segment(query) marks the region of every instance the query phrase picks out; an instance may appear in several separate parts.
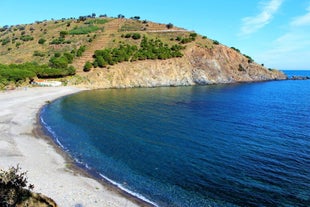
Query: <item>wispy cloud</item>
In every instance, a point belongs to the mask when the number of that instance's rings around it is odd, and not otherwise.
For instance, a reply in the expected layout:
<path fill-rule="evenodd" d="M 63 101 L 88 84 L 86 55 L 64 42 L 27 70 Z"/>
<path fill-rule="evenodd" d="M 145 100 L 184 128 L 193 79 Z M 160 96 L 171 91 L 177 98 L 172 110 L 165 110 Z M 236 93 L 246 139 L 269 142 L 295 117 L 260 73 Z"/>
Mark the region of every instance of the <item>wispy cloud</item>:
<path fill-rule="evenodd" d="M 242 19 L 243 25 L 242 23 L 241 31 L 240 35 L 248 35 L 253 33 L 257 31 L 269 23 L 282 4 L 284 0 L 270 0 L 269 2 L 265 3 L 260 3 L 264 5 L 263 6 L 262 10 L 258 15 L 249 17 L 246 17 Z"/>
<path fill-rule="evenodd" d="M 275 66 L 280 64 L 282 68 L 290 69 L 291 68 L 305 69 L 309 67 L 310 45 L 310 40 L 309 36 L 310 30 L 310 5 L 306 10 L 305 14 L 294 18 L 288 23 L 288 31 L 280 36 L 274 41 L 272 43 L 270 49 L 260 54 L 258 58 L 265 61 L 267 64 Z"/>
<path fill-rule="evenodd" d="M 310 25 L 310 5 L 307 9 L 307 13 L 305 15 L 301 16 L 295 18 L 291 23 L 292 26 L 305 26 Z"/>

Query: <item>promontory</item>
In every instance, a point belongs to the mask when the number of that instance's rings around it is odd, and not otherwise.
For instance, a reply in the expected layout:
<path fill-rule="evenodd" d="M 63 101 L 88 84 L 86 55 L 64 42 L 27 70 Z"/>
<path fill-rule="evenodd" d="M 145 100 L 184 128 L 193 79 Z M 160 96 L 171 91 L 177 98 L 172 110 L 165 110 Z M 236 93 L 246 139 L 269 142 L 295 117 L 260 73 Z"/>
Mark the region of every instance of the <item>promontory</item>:
<path fill-rule="evenodd" d="M 6 26 L 0 28 L 0 87 L 17 86 L 41 79 L 58 79 L 66 85 L 78 85 L 91 88 L 117 88 L 140 87 L 175 86 L 245 82 L 288 79 L 286 75 L 280 71 L 264 67 L 264 65 L 256 63 L 250 56 L 241 53 L 239 49 L 226 46 L 217 41 L 190 31 L 177 27 L 172 24 L 161 24 L 141 19 L 137 16 L 127 19 L 120 15 L 116 19 L 102 15 L 98 17 L 89 15 L 76 18 L 65 18 L 58 20 L 51 20 L 37 21 L 33 24 Z"/>

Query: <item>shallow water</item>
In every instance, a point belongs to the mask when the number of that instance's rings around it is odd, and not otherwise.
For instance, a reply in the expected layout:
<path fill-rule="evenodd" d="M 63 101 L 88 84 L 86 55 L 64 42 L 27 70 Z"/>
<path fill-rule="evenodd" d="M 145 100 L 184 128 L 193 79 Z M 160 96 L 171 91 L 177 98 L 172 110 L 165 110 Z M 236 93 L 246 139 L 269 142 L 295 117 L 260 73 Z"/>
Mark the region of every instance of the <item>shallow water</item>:
<path fill-rule="evenodd" d="M 139 197 L 153 202 L 160 206 L 310 206 L 310 81 L 276 81 L 259 83 L 207 86 L 137 89 L 119 89 L 87 91 L 62 98 L 48 105 L 42 110 L 41 119 L 49 134 L 78 162 L 98 176 L 103 176 Z"/>

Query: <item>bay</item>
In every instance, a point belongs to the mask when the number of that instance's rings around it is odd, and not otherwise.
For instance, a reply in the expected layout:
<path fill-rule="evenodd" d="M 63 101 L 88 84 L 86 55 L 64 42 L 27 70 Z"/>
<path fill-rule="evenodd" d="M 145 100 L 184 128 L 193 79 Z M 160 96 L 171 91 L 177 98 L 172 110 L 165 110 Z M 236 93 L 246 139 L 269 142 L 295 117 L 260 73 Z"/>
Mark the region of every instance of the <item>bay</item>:
<path fill-rule="evenodd" d="M 95 177 L 107 179 L 127 191 L 158 206 L 310 206 L 310 81 L 287 81 L 267 82 L 219 85 L 162 88 L 114 89 L 86 91 L 59 99 L 44 107 L 40 116 L 47 133 L 81 165 L 88 169 Z M 307 75 L 309 71 L 299 71 L 298 75 L 302 74 Z M 297 71 L 286 71 L 293 75 Z"/>

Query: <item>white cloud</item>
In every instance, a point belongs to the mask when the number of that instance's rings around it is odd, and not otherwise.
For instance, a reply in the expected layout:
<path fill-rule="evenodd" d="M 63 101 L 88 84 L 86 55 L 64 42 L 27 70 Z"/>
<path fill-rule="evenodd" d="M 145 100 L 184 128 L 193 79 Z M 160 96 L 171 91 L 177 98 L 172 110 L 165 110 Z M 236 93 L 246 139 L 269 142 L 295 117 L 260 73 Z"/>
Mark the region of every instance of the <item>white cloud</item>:
<path fill-rule="evenodd" d="M 305 15 L 301 16 L 295 18 L 291 23 L 292 26 L 305 26 L 310 25 L 310 5 L 307 9 L 307 13 Z"/>
<path fill-rule="evenodd" d="M 248 35 L 253 33 L 260 29 L 269 23 L 273 17 L 273 16 L 278 10 L 282 4 L 284 0 L 271 0 L 267 3 L 263 4 L 264 5 L 261 12 L 257 15 L 256 16 L 246 17 L 242 19 L 243 24 L 241 28 L 241 32 L 240 35 Z"/>
<path fill-rule="evenodd" d="M 310 28 L 306 27 L 299 27 L 291 26 L 289 31 L 276 39 L 276 40 L 272 42 L 269 49 L 259 54 L 255 58 L 259 59 L 259 61 L 263 62 L 269 67 L 278 67 L 281 69 L 306 69 L 310 67 L 309 62 L 310 52 L 309 47 L 310 49 L 310 37 L 309 39 Z M 293 25 L 294 21 L 290 22 L 290 25 Z"/>

